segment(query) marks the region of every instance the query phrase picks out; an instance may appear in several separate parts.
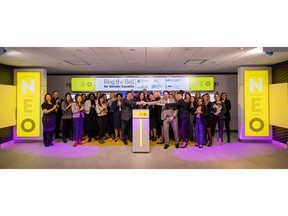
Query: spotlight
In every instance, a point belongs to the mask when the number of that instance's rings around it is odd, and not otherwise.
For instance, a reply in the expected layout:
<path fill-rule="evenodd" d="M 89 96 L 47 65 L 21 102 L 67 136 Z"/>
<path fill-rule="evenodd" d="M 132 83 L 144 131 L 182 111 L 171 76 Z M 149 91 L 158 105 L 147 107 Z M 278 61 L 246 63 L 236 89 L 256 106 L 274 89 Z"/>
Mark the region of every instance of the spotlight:
<path fill-rule="evenodd" d="M 272 56 L 273 54 L 273 52 L 265 52 L 267 55 Z"/>

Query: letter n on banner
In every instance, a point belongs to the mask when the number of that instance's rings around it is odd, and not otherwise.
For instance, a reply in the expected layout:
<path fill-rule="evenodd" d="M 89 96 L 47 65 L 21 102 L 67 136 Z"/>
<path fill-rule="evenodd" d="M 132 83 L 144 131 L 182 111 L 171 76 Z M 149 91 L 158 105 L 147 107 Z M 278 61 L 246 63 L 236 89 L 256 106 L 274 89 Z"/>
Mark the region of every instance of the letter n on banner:
<path fill-rule="evenodd" d="M 245 136 L 249 136 L 260 137 L 269 136 L 269 81 L 268 70 L 244 70 L 244 112 L 245 132 Z"/>
<path fill-rule="evenodd" d="M 40 137 L 40 109 L 41 111 L 40 102 L 40 72 L 17 72 L 17 118 L 16 133 L 18 137 Z"/>

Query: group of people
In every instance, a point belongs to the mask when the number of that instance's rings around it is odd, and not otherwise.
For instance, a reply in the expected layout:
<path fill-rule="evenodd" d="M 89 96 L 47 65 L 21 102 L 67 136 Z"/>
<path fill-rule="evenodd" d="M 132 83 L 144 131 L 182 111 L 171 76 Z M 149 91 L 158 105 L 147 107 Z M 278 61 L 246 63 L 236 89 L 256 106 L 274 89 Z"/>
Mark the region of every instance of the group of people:
<path fill-rule="evenodd" d="M 201 95 L 199 91 L 193 96 L 188 92 L 181 91 L 175 92 L 164 91 L 162 98 L 159 91 L 155 91 L 148 93 L 146 88 L 135 96 L 133 90 L 127 91 L 125 97 L 120 93 L 111 93 L 108 100 L 107 95 L 100 92 L 87 94 L 75 94 L 74 102 L 70 92 L 66 93 L 64 99 L 59 99 L 59 91 L 54 91 L 52 95 L 48 93 L 42 106 L 43 114 L 43 138 L 45 147 L 53 146 L 53 135 L 55 131 L 55 139 L 60 138 L 60 126 L 62 120 L 62 138 L 64 143 L 67 143 L 67 139 L 74 141 L 73 147 L 83 144 L 83 136 L 88 135 L 88 143 L 93 139 L 98 140 L 100 144 L 104 144 L 106 140 L 109 136 L 117 142 L 120 138 L 126 146 L 128 144 L 128 140 L 132 142 L 132 109 L 149 109 L 150 131 L 150 140 L 155 141 L 160 138 L 157 144 L 164 144 L 164 150 L 170 146 L 170 138 L 174 138 L 176 148 L 186 148 L 189 141 L 193 141 L 195 136 L 197 147 L 202 148 L 205 144 L 209 147 L 213 145 L 216 125 L 218 125 L 219 134 L 217 144 L 221 146 L 223 139 L 223 132 L 224 124 L 227 134 L 227 142 L 230 142 L 230 124 L 231 118 L 230 114 L 231 106 L 231 102 L 227 99 L 227 95 L 224 91 L 220 96 L 217 91 L 214 95 L 215 102 L 211 102 L 209 93 Z M 180 147 L 180 138 L 182 141 Z"/>

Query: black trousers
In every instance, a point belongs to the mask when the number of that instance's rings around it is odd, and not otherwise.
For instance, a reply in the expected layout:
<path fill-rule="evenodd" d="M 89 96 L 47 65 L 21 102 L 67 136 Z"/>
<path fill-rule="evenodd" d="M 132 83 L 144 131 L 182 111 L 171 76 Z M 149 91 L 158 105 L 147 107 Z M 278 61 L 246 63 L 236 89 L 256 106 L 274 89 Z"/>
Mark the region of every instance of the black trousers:
<path fill-rule="evenodd" d="M 123 141 L 126 140 L 127 140 L 127 136 L 128 136 L 128 139 L 131 140 L 132 140 L 132 119 L 131 117 L 128 121 L 121 119 L 121 123 L 122 133 Z"/>
<path fill-rule="evenodd" d="M 212 123 L 211 133 L 214 138 L 216 126 L 218 123 L 219 134 L 219 138 L 221 138 L 222 140 L 223 136 L 223 131 L 224 123 L 224 119 L 218 117 L 214 117 Z"/>
<path fill-rule="evenodd" d="M 62 114 L 58 114 L 57 112 L 56 116 L 56 120 L 55 131 L 55 138 L 61 137 L 60 136 L 60 126 L 62 118 Z"/>
<path fill-rule="evenodd" d="M 181 128 L 182 142 L 186 142 L 188 139 L 188 119 L 186 118 L 182 118 L 184 119 L 180 119 L 181 124 Z"/>
<path fill-rule="evenodd" d="M 72 118 L 70 119 L 63 119 L 62 126 L 62 135 L 63 139 L 69 138 L 71 140 L 73 137 L 73 120 Z"/>
<path fill-rule="evenodd" d="M 53 140 L 53 131 L 43 131 L 43 137 L 44 145 L 47 146 L 51 145 Z"/>
<path fill-rule="evenodd" d="M 104 137 L 108 122 L 108 118 L 107 115 L 103 115 L 105 116 L 98 116 L 97 119 L 99 127 L 99 139 L 103 138 Z"/>
<path fill-rule="evenodd" d="M 231 140 L 230 139 L 230 120 L 226 120 L 225 118 L 224 123 L 225 121 L 225 127 L 227 134 L 227 139 Z"/>
<path fill-rule="evenodd" d="M 114 134 L 113 118 L 113 112 L 109 112 L 108 115 L 108 133 L 110 134 Z"/>

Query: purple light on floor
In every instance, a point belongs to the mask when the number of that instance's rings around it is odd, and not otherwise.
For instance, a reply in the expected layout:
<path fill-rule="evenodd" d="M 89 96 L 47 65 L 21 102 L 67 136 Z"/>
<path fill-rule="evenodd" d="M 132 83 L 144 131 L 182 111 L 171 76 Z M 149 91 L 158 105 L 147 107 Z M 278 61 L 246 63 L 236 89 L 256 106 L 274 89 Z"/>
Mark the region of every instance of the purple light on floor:
<path fill-rule="evenodd" d="M 206 147 L 200 148 L 192 146 L 184 149 L 178 149 L 174 152 L 174 156 L 182 160 L 197 161 L 222 161 L 226 160 L 245 159 L 253 157 L 253 156 L 266 155 L 272 154 L 276 152 L 285 150 L 285 145 L 276 143 L 270 144 L 272 143 L 248 143 L 232 142 L 234 143 L 224 144 L 220 146 L 215 145 L 211 147 Z"/>
<path fill-rule="evenodd" d="M 53 140 L 54 146 L 49 147 L 45 147 L 42 143 L 34 143 L 30 144 L 30 143 L 15 144 L 12 142 L 7 143 L 1 146 L 1 150 L 5 150 L 15 152 L 17 153 L 30 155 L 37 156 L 49 157 L 66 158 L 76 158 L 87 157 L 95 155 L 99 153 L 100 152 L 100 148 L 96 146 L 81 146 L 73 147 L 71 143 L 65 143 L 54 141 Z"/>

